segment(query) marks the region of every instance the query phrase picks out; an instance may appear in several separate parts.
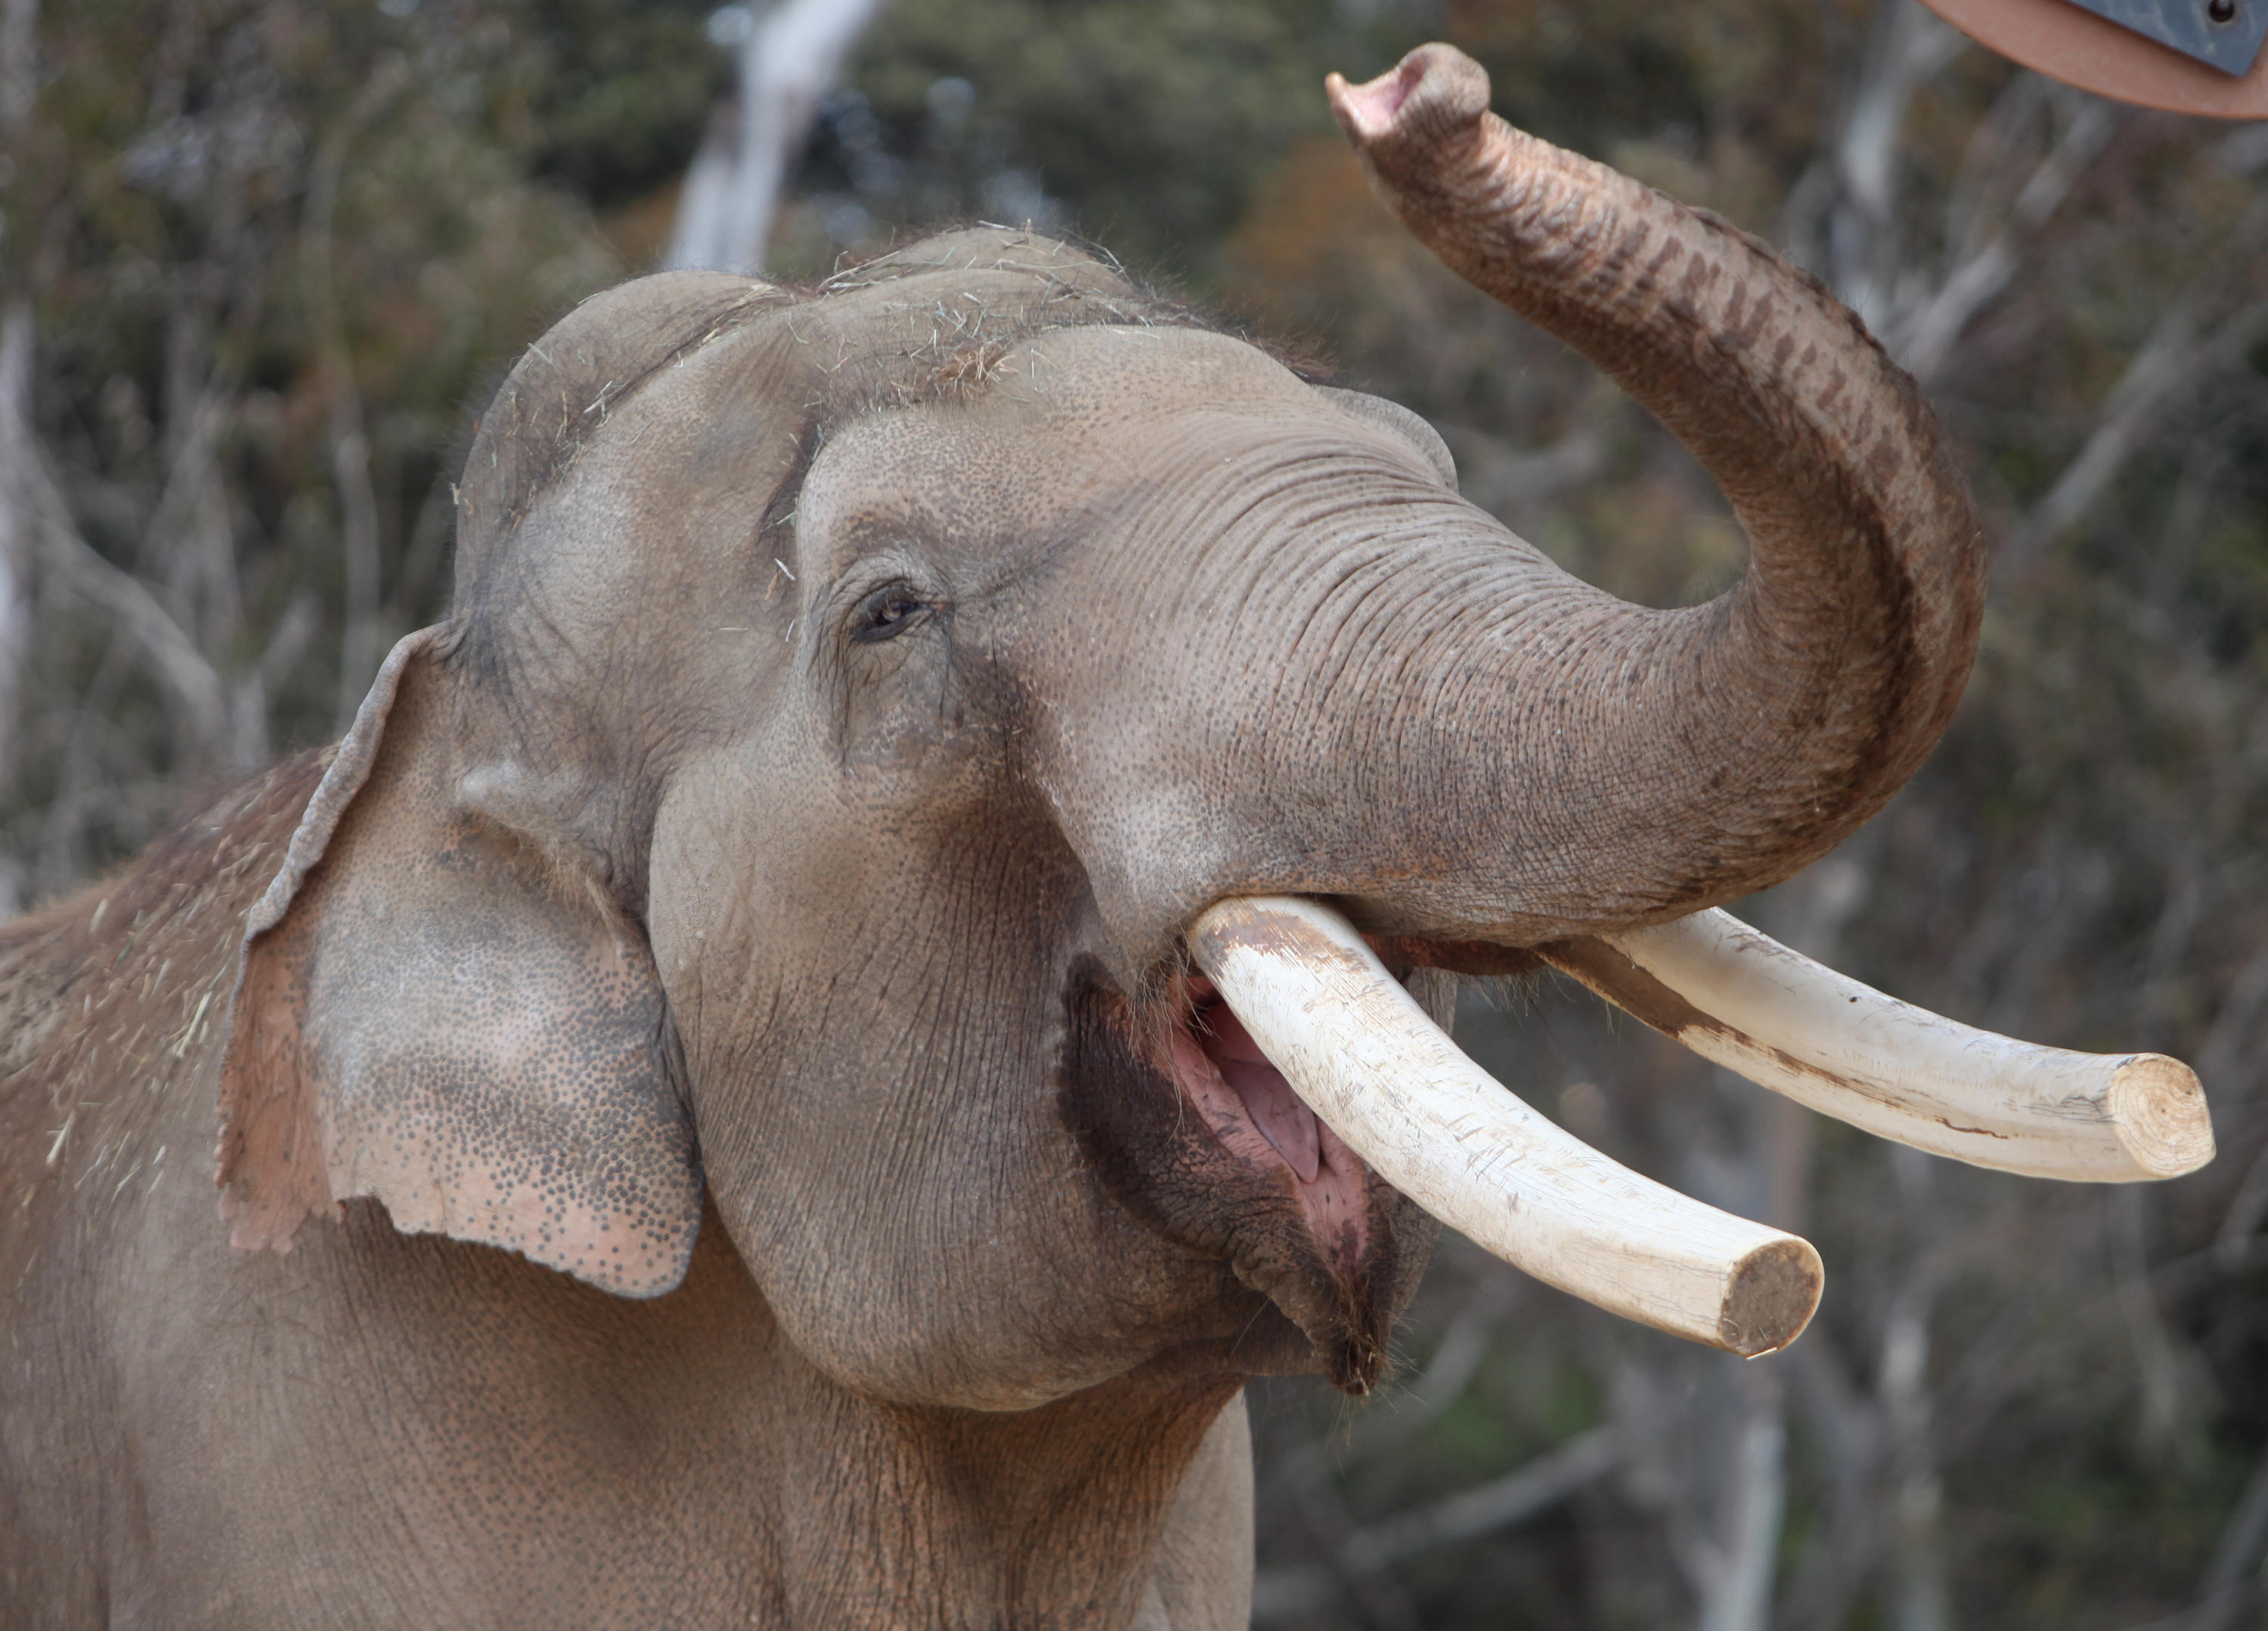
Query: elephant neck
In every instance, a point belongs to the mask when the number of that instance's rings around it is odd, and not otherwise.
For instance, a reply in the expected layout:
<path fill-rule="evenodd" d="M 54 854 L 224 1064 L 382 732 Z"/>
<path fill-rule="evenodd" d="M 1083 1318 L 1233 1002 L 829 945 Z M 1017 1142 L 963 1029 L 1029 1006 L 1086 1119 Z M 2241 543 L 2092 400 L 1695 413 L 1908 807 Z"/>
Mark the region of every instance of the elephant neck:
<path fill-rule="evenodd" d="M 1237 1379 L 1139 1371 L 1034 1409 L 1000 1412 L 880 1404 L 837 1387 L 782 1344 L 776 1400 L 779 1410 L 780 1569 L 787 1623 L 920 1627 L 1138 1627 L 1181 1598 L 1234 1597 L 1236 1624 L 1249 1592 L 1251 1499 L 1248 1435 Z"/>

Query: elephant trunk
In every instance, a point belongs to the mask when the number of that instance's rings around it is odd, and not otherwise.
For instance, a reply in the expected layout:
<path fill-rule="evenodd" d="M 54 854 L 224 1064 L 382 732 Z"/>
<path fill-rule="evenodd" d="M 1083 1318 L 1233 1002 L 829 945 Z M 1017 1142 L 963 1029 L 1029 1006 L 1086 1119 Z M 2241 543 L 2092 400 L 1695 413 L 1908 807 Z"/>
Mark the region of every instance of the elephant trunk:
<path fill-rule="evenodd" d="M 1800 869 L 1871 816 L 1918 767 L 1948 721 L 1972 663 L 1981 618 L 1984 558 L 1977 521 L 1946 440 L 1912 382 L 1817 282 L 1743 233 L 1602 166 L 1516 131 L 1489 113 L 1486 74 L 1454 48 L 1433 44 L 1365 86 L 1330 79 L 1331 104 L 1382 197 L 1447 265 L 1597 364 L 1675 433 L 1725 491 L 1752 542 L 1752 566 L 1742 584 L 1707 606 L 1668 613 L 1588 599 L 1523 662 L 1511 698 L 1474 681 L 1493 665 L 1485 651 L 1465 654 L 1467 711 L 1426 732 L 1438 753 L 1444 726 L 1498 763 L 1456 778 L 1487 801 L 1517 799 L 1524 810 L 1521 898 L 1472 925 L 1528 937 L 1587 926 L 1658 921 L 1767 885 Z M 1452 818 L 1486 829 L 1496 820 L 1468 807 Z"/>

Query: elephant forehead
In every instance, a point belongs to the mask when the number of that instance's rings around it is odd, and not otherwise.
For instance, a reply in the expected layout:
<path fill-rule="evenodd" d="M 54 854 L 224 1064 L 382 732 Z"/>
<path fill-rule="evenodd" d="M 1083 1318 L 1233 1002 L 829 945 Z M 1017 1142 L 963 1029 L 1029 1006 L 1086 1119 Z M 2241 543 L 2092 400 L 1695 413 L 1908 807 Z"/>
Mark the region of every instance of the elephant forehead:
<path fill-rule="evenodd" d="M 1130 422 L 1164 417 L 1199 406 L 1265 417 L 1315 413 L 1317 401 L 1307 386 L 1277 360 L 1252 345 L 1205 329 L 1129 326 L 1097 326 L 1053 331 L 1035 337 L 1016 360 L 1018 373 L 1002 372 L 998 385 L 976 408 L 1015 407 L 1041 415 L 1067 433 L 1114 434 Z"/>
<path fill-rule="evenodd" d="M 1055 331 L 990 361 L 982 392 L 865 417 L 839 430 L 813 464 L 799 507 L 801 533 L 855 554 L 873 521 L 911 526 L 941 538 L 1052 532 L 1065 516 L 1099 517 L 1121 512 L 1128 497 L 1170 484 L 1192 463 L 1238 445 L 1361 443 L 1374 439 L 1265 353 L 1229 337 L 1197 330 L 1111 327 Z"/>

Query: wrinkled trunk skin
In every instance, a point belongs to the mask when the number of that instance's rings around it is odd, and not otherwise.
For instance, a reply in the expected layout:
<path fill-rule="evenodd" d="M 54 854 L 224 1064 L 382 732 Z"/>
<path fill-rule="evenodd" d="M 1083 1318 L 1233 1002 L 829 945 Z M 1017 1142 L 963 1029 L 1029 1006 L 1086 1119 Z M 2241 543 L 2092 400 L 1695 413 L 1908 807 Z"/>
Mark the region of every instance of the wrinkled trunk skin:
<path fill-rule="evenodd" d="M 1584 928 L 1656 921 L 1762 888 L 1802 867 L 1866 820 L 1916 768 L 1948 722 L 1973 660 L 1981 616 L 1984 561 L 1979 526 L 1945 438 L 1913 384 L 1816 282 L 1727 224 L 1513 129 L 1486 112 L 1486 76 L 1453 48 L 1431 46 L 1368 87 L 1333 87 L 1336 109 L 1382 196 L 1454 269 L 1588 356 L 1664 422 L 1722 487 L 1753 543 L 1754 564 L 1741 585 L 1705 606 L 1663 613 L 1500 574 L 1460 584 L 1472 613 L 1431 638 L 1412 627 L 1389 650 L 1420 653 L 1402 667 L 1399 691 L 1430 716 L 1403 722 L 1381 768 L 1408 810 L 1439 813 L 1410 834 L 1405 858 L 1437 859 L 1467 887 L 1376 915 L 1398 926 L 1527 944 Z M 1310 764 L 1332 755 L 1309 737 Z"/>
<path fill-rule="evenodd" d="M 1917 652 L 1965 672 L 1974 620 L 1960 596 L 1881 584 L 1863 551 L 1858 566 L 1788 547 L 1773 570 L 1795 589 L 1744 587 L 1706 606 L 1667 613 L 1632 606 L 1579 581 L 1425 474 L 1417 458 L 1300 411 L 1290 380 L 1261 413 L 1269 383 L 1225 362 L 1207 385 L 1220 409 L 1140 422 L 1143 498 L 1116 513 L 1107 542 L 1061 568 L 1050 598 L 1081 606 L 1138 605 L 1142 620 L 1117 639 L 1073 626 L 1035 645 L 1038 690 L 1064 700 L 1036 719 L 1035 757 L 1132 982 L 1164 958 L 1194 913 L 1232 894 L 1292 893 L 1336 897 L 1365 929 L 1431 940 L 1526 947 L 1593 929 L 1652 922 L 1749 891 L 1796 869 L 1884 801 L 1925 752 L 1957 686 L 1916 702 Z M 1108 373 L 1099 335 L 1050 338 L 1048 365 L 1079 365 L 1125 402 L 1137 382 Z M 1101 453 L 1071 438 L 1036 456 L 1071 461 Z"/>
<path fill-rule="evenodd" d="M 1138 619 L 1107 640 L 1081 627 L 1035 639 L 1050 698 L 1036 760 L 1118 946 L 1123 980 L 1160 965 L 1192 915 L 1226 895 L 1330 895 L 1371 931 L 1508 948 L 1665 920 L 1767 886 L 1812 862 L 1881 807 L 1935 744 L 1965 685 L 1981 625 L 1984 560 L 1978 521 L 1943 433 L 1911 381 L 1817 283 L 1748 236 L 1599 165 L 1512 130 L 1486 112 L 1486 77 L 1450 47 L 1426 47 L 1373 85 L 1335 92 L 1342 118 L 1388 202 L 1458 271 L 1594 360 L 1675 432 L 1726 491 L 1754 547 L 1744 580 L 1707 605 L 1668 612 L 1632 606 L 1574 578 L 1441 484 L 1425 450 L 1264 371 L 1191 335 L 1144 335 L 1152 352 L 1182 349 L 1201 388 L 1155 385 L 1167 368 L 1092 330 L 1035 343 L 1051 415 L 980 436 L 931 434 L 924 456 L 982 489 L 1019 440 L 1027 488 L 1047 469 L 1123 469 L 1120 484 L 1059 529 L 1101 525 L 1094 547 L 1059 564 L 1049 600 Z M 1474 945 L 1449 960 L 1477 970 L 1491 955 Z"/>

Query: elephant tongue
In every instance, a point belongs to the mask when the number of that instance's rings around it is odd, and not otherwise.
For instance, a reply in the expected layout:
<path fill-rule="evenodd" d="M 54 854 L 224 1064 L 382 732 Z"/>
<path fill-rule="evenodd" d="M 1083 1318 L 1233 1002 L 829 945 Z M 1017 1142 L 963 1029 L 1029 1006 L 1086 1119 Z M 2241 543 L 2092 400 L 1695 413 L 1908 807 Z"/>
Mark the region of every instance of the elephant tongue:
<path fill-rule="evenodd" d="M 1173 1032 L 1168 1054 L 1182 1090 L 1226 1151 L 1265 1171 L 1279 1170 L 1290 1177 L 1292 1194 L 1321 1252 L 1339 1275 L 1357 1275 L 1372 1238 L 1366 1220 L 1368 1166 L 1330 1126 L 1315 1114 L 1265 1054 L 1207 978 L 1190 979 L 1185 992 L 1197 1004 L 1189 1022 Z"/>
<path fill-rule="evenodd" d="M 1317 1175 L 1320 1159 L 1320 1126 L 1318 1120 L 1255 1041 L 1241 1021 L 1226 1003 L 1217 1002 L 1204 1010 L 1200 1046 L 1224 1081 L 1234 1091 L 1253 1124 L 1304 1184 L 1313 1184 Z"/>
<path fill-rule="evenodd" d="M 1320 1158 L 1319 1123 L 1315 1116 L 1300 1099 L 1282 1074 L 1270 1064 L 1226 1058 L 1212 1054 L 1222 1077 L 1240 1098 L 1253 1123 L 1304 1184 L 1315 1181 Z"/>

